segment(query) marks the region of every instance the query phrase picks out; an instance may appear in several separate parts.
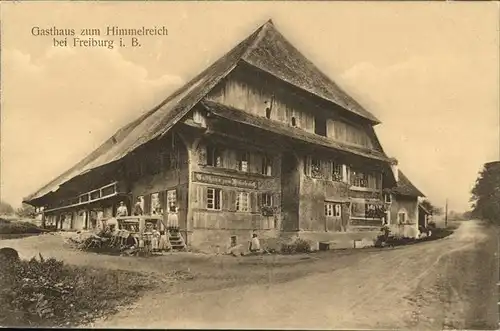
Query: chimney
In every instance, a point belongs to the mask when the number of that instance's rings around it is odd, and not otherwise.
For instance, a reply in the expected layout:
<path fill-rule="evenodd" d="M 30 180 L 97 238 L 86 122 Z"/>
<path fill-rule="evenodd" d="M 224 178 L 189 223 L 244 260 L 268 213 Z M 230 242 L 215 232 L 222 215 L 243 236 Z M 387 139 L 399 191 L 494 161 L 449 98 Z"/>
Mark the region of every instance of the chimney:
<path fill-rule="evenodd" d="M 397 183 L 399 180 L 398 172 L 399 173 L 398 167 L 398 163 L 397 159 L 393 158 L 391 158 L 390 165 L 391 165 L 391 169 L 393 173 L 394 177 Z"/>

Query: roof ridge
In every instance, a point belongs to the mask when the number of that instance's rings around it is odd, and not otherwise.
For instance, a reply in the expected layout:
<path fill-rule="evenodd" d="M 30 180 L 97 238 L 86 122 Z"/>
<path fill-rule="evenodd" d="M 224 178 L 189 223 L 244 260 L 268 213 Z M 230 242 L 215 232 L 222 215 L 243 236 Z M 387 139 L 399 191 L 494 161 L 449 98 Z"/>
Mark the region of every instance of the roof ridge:
<path fill-rule="evenodd" d="M 257 46 L 264 36 L 266 31 L 268 30 L 270 26 L 274 28 L 274 25 L 271 19 L 269 19 L 257 29 L 256 29 L 252 35 L 256 33 L 256 36 L 254 40 L 247 46 L 245 52 L 240 56 L 240 60 L 244 60 L 245 57 Z"/>

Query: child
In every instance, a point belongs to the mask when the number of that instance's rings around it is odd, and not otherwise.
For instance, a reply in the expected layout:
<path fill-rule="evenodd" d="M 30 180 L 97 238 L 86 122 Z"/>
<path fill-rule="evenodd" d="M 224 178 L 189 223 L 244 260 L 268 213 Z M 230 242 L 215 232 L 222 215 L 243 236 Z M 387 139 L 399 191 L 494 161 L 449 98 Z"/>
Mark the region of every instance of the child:
<path fill-rule="evenodd" d="M 155 227 L 152 232 L 152 237 L 151 241 L 152 249 L 153 252 L 157 252 L 159 249 L 160 234 Z"/>
<path fill-rule="evenodd" d="M 260 242 L 258 238 L 256 233 L 253 233 L 251 242 L 250 243 L 250 249 L 249 247 L 250 252 L 255 253 L 260 252 Z"/>

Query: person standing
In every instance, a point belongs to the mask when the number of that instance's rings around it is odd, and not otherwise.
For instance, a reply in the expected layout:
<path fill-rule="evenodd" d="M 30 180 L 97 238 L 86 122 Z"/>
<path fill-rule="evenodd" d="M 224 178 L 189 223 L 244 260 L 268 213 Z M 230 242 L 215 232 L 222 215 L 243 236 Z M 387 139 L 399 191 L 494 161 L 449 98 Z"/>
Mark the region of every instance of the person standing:
<path fill-rule="evenodd" d="M 178 214 L 179 208 L 177 207 L 175 207 L 175 212 L 170 212 L 168 215 L 168 226 L 173 228 L 177 228 L 179 227 L 178 220 Z"/>
<path fill-rule="evenodd" d="M 123 201 L 121 201 L 119 207 L 117 208 L 116 215 L 118 217 L 129 216 L 128 208 L 125 205 Z"/>
<path fill-rule="evenodd" d="M 134 207 L 134 215 L 137 216 L 143 215 L 143 211 L 141 198 L 138 197 L 136 203 Z"/>

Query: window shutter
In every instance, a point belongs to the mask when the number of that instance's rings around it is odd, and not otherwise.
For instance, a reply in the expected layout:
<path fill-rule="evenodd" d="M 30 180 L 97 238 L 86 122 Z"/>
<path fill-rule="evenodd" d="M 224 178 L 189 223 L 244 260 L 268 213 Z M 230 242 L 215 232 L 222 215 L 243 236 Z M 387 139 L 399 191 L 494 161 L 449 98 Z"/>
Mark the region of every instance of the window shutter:
<path fill-rule="evenodd" d="M 257 203 L 258 194 L 255 192 L 251 192 L 249 195 L 250 202 L 249 200 L 249 206 L 251 206 L 250 210 L 253 212 L 257 212 L 258 210 L 258 201 Z"/>
<path fill-rule="evenodd" d="M 207 207 L 207 192 L 208 188 L 206 187 L 200 187 L 201 194 L 200 197 L 200 201 L 199 206 L 204 209 L 208 208 Z"/>
<path fill-rule="evenodd" d="M 305 156 L 304 161 L 304 173 L 309 176 L 311 173 L 311 164 L 312 160 L 310 156 Z"/>
<path fill-rule="evenodd" d="M 262 205 L 262 193 L 255 193 L 256 205 L 256 210 L 254 211 L 259 212 L 260 212 Z"/>
<path fill-rule="evenodd" d="M 223 190 L 222 193 L 222 197 L 221 206 L 222 210 L 229 210 L 230 208 L 230 192 L 227 190 Z"/>
<path fill-rule="evenodd" d="M 259 173 L 259 174 L 263 172 L 262 170 L 263 162 L 263 155 L 259 153 L 249 153 L 249 160 L 250 172 L 253 173 Z"/>
<path fill-rule="evenodd" d="M 228 209 L 230 211 L 236 211 L 236 191 L 232 190 L 230 191 L 229 192 Z"/>

